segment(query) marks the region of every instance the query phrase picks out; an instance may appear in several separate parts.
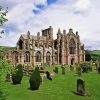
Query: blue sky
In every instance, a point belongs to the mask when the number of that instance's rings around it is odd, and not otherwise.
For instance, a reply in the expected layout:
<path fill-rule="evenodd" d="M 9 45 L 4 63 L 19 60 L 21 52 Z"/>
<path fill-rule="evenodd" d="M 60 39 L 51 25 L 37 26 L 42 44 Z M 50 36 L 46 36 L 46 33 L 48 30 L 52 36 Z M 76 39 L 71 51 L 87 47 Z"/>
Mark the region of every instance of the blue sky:
<path fill-rule="evenodd" d="M 100 49 L 100 25 L 99 21 L 100 17 L 100 1 L 98 0 L 94 1 L 96 0 L 0 0 L 0 6 L 1 4 L 4 8 L 8 7 L 8 9 L 9 13 L 7 14 L 8 22 L 3 25 L 1 28 L 0 26 L 0 30 L 4 29 L 5 30 L 5 34 L 2 35 L 2 39 L 0 39 L 0 45 L 12 46 L 16 46 L 16 43 L 21 34 L 26 34 L 28 30 L 30 31 L 32 35 L 36 35 L 39 30 L 40 33 L 42 28 L 43 29 L 50 27 L 48 26 L 52 26 L 54 29 L 54 36 L 56 39 L 56 35 L 58 28 L 62 28 L 61 29 L 62 32 L 64 28 L 68 33 L 69 28 L 72 28 L 74 32 L 78 31 L 81 39 L 81 42 L 85 44 L 85 48 L 88 49 L 94 50 L 96 49 Z"/>

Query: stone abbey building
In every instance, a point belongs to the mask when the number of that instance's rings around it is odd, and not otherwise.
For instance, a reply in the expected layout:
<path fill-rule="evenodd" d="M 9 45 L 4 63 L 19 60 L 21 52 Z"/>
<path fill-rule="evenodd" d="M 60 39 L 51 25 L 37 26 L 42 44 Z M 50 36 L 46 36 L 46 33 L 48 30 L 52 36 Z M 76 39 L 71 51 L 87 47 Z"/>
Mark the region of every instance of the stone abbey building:
<path fill-rule="evenodd" d="M 57 34 L 57 39 L 54 39 L 53 34 L 53 28 L 50 26 L 49 28 L 42 30 L 42 34 L 40 36 L 40 34 L 38 31 L 37 36 L 31 35 L 29 31 L 28 30 L 27 34 L 22 34 L 19 39 L 17 43 L 16 48 L 11 51 L 9 51 L 5 52 L 5 54 L 4 58 L 6 59 L 10 59 L 13 65 L 21 64 L 26 65 L 32 66 L 37 65 L 41 65 L 48 64 L 52 65 L 53 64 L 69 64 L 74 65 L 72 64 L 79 63 L 85 61 L 85 54 L 84 45 L 81 44 L 79 35 L 77 31 L 74 35 L 72 28 L 71 30 L 70 28 L 68 34 L 64 29 L 62 33 L 59 28 Z"/>

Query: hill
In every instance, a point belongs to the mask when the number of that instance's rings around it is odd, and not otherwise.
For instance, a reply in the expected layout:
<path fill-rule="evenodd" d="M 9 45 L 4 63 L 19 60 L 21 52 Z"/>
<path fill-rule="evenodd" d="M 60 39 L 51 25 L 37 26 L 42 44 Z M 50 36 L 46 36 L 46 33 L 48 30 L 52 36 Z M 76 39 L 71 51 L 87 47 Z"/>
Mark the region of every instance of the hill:
<path fill-rule="evenodd" d="M 100 50 L 96 50 L 90 51 L 86 50 L 86 54 L 90 54 L 92 56 L 100 56 Z"/>
<path fill-rule="evenodd" d="M 14 49 L 15 47 L 4 46 L 0 46 L 0 51 L 5 51 Z"/>

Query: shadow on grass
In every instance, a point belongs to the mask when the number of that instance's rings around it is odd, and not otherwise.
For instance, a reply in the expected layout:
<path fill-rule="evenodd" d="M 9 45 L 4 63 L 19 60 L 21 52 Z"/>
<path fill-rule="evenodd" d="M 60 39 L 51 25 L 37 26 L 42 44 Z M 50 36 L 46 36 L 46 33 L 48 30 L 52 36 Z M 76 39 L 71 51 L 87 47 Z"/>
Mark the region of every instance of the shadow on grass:
<path fill-rule="evenodd" d="M 10 83 L 13 85 L 21 85 L 23 83 L 17 83 L 19 84 Z"/>
<path fill-rule="evenodd" d="M 38 90 L 34 89 L 34 90 L 29 87 L 28 89 L 27 87 L 28 90 L 33 91 L 38 91 L 39 89 Z"/>
<path fill-rule="evenodd" d="M 90 97 L 91 95 L 86 93 L 84 94 L 79 93 L 74 91 L 72 91 L 72 93 L 79 96 L 86 97 L 86 96 Z"/>

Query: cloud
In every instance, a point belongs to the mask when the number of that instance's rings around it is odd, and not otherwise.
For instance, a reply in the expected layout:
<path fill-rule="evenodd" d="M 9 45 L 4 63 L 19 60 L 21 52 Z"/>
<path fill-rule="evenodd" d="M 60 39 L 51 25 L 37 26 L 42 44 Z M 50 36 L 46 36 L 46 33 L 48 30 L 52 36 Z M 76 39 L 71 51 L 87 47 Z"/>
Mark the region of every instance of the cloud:
<path fill-rule="evenodd" d="M 75 9 L 80 11 L 87 10 L 91 5 L 91 4 L 90 0 L 77 0 L 77 1 L 74 5 Z"/>
<path fill-rule="evenodd" d="M 32 29 L 32 27 L 36 26 L 37 24 L 37 27 L 39 23 L 40 25 L 40 21 L 36 20 L 35 22 L 34 18 L 35 20 L 34 16 L 35 18 L 35 13 L 33 13 L 33 10 L 38 10 L 38 11 L 42 10 L 36 7 L 38 5 L 42 5 L 47 6 L 47 4 L 46 0 L 22 0 L 24 1 L 20 0 L 6 0 L 6 2 L 3 0 L 1 2 L 2 6 L 8 7 L 8 10 L 9 14 L 8 12 L 7 17 L 9 21 L 5 23 L 3 27 L 1 28 L 5 30 L 5 34 L 3 36 L 2 34 L 2 39 L 0 40 L 0 44 L 3 45 L 15 46 L 19 36 L 20 36 L 21 33 L 27 32 L 27 31 Z M 30 26 L 33 25 L 34 25 L 34 26 Z"/>
<path fill-rule="evenodd" d="M 57 30 L 60 26 L 61 30 L 66 29 L 68 33 L 69 28 L 73 28 L 74 32 L 77 31 L 79 31 L 79 33 L 81 40 L 85 45 L 85 48 L 88 49 L 100 49 L 100 43 L 99 45 L 100 39 L 99 40 L 100 34 L 100 27 L 99 29 L 100 23 L 97 21 L 99 21 L 100 15 L 99 13 L 100 9 L 100 1 L 98 0 L 95 3 L 95 0 L 58 0 L 50 5 L 49 6 L 46 0 L 22 0 L 24 1 L 19 0 L 15 1 L 11 0 L 8 0 L 3 4 L 8 5 L 6 4 L 11 5 L 8 16 L 8 20 L 9 20 L 4 26 L 3 28 L 6 29 L 7 33 L 4 34 L 5 38 L 2 38 L 3 43 L 2 41 L 1 45 L 6 45 L 15 46 L 16 43 L 21 33 L 26 33 L 29 29 L 31 33 L 31 34 L 35 35 L 38 31 L 41 31 L 41 29 L 44 29 L 48 27 L 49 26 L 53 26 L 54 30 L 54 35 L 55 39 L 56 37 Z M 36 6 L 37 5 L 43 5 L 44 7 L 44 9 L 42 9 Z M 5 40 L 11 41 L 9 43 L 5 43 Z M 33 12 L 33 10 L 35 10 L 40 13 L 37 13 Z M 16 37 L 15 38 L 10 40 L 13 36 L 15 36 L 16 34 Z M 1 1 L 4 2 L 3 0 Z"/>

